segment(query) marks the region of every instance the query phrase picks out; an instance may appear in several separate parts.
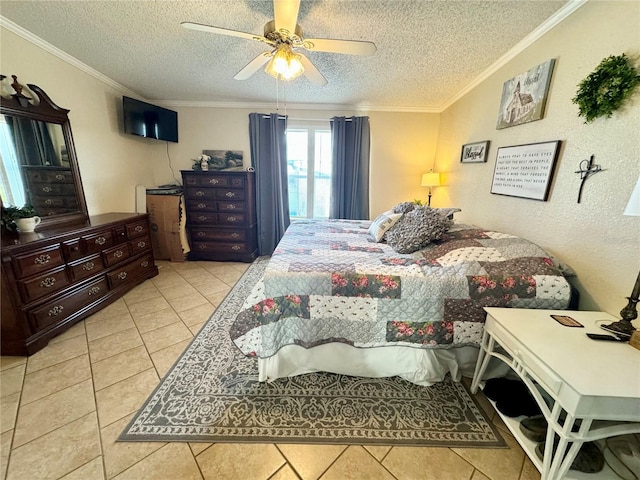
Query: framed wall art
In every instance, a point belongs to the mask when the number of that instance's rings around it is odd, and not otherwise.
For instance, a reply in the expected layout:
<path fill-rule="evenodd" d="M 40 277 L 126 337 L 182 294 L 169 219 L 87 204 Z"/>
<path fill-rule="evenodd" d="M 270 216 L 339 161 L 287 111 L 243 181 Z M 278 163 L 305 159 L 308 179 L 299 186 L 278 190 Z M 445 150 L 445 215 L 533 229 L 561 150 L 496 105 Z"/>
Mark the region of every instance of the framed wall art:
<path fill-rule="evenodd" d="M 491 189 L 491 193 L 531 199 L 545 201 L 547 200 L 561 142 L 560 140 L 530 144 L 504 147 L 498 148 Z"/>
<path fill-rule="evenodd" d="M 556 59 L 551 59 L 509 80 L 504 82 L 496 129 L 502 129 L 538 120 L 543 117 L 553 70 Z"/>
<path fill-rule="evenodd" d="M 460 161 L 462 163 L 483 163 L 487 161 L 487 154 L 489 146 L 490 141 L 482 141 L 480 142 L 470 143 L 462 146 L 461 156 Z"/>

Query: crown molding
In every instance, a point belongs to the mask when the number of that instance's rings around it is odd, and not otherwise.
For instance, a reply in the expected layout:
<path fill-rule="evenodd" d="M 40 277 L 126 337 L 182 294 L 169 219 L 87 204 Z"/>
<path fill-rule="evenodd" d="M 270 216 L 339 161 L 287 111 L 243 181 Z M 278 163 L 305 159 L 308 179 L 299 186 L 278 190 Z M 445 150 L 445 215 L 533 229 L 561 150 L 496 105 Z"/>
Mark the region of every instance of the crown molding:
<path fill-rule="evenodd" d="M 537 28 L 518 43 L 454 96 L 437 109 L 440 113 L 448 108 L 509 62 L 540 38 L 586 3 L 589 0 L 571 0 Z"/>
<path fill-rule="evenodd" d="M 93 77 L 112 88 L 116 89 L 122 93 L 140 99 L 144 99 L 137 93 L 132 91 L 126 87 L 82 62 L 81 61 L 35 35 L 29 31 L 0 15 L 0 26 L 12 32 L 40 48 Z"/>
<path fill-rule="evenodd" d="M 365 112 L 369 111 L 390 112 L 415 113 L 440 113 L 438 109 L 426 107 L 411 107 L 379 106 L 367 104 L 348 105 L 342 104 L 319 104 L 297 103 L 288 103 L 285 105 L 281 105 L 276 109 L 281 110 L 300 110 L 323 111 L 352 111 Z M 266 103 L 234 102 L 200 101 L 161 100 L 163 101 L 154 101 L 166 107 L 213 108 L 246 109 L 266 109 L 273 110 L 276 106 L 276 102 Z"/>

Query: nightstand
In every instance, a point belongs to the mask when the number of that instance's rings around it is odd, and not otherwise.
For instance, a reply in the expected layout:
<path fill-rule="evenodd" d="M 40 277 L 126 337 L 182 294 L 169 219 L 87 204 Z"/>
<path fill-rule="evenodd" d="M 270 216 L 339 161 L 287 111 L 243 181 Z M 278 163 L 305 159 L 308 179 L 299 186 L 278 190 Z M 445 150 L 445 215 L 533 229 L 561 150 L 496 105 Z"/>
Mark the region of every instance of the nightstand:
<path fill-rule="evenodd" d="M 519 432 L 519 418 L 501 417 L 542 475 L 542 480 L 577 479 L 619 479 L 605 464 L 605 470 L 597 474 L 586 474 L 569 469 L 582 443 L 628 433 L 640 433 L 640 352 L 624 342 L 595 341 L 588 338 L 585 333 L 605 333 L 598 325 L 603 322 L 616 321 L 615 317 L 603 312 L 588 312 L 501 308 L 485 308 L 487 316 L 481 347 L 472 384 L 471 391 L 476 393 L 491 356 L 501 359 L 523 380 L 535 398 L 548 422 L 546 445 L 551 445 L 555 433 L 560 438 L 557 449 L 546 448 L 543 462 L 535 454 L 535 444 Z M 550 314 L 569 315 L 582 324 L 585 328 L 564 326 L 551 318 Z M 577 421 L 577 432 L 572 430 Z M 563 424 L 558 420 L 566 416 Z"/>

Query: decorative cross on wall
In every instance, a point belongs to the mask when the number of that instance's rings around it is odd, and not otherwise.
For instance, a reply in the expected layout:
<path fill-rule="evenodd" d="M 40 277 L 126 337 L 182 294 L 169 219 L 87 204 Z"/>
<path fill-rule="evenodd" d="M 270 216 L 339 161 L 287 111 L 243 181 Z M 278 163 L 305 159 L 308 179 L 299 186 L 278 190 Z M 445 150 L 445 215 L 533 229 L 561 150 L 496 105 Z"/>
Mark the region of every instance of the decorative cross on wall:
<path fill-rule="evenodd" d="M 580 203 L 583 189 L 585 181 L 591 176 L 599 172 L 604 171 L 599 165 L 594 164 L 594 155 L 591 155 L 590 160 L 582 160 L 579 164 L 579 170 L 574 173 L 580 174 L 581 181 L 578 196 L 577 203 Z"/>

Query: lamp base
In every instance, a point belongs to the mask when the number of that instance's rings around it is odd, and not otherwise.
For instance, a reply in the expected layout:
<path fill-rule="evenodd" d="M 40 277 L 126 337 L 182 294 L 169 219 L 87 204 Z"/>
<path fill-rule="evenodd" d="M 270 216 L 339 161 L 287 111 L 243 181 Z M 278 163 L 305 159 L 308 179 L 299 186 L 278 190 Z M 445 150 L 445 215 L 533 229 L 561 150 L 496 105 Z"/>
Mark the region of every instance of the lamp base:
<path fill-rule="evenodd" d="M 612 323 L 607 325 L 602 325 L 599 327 L 615 335 L 627 339 L 629 339 L 633 333 L 637 330 L 631 323 L 630 321 L 624 319 Z"/>

